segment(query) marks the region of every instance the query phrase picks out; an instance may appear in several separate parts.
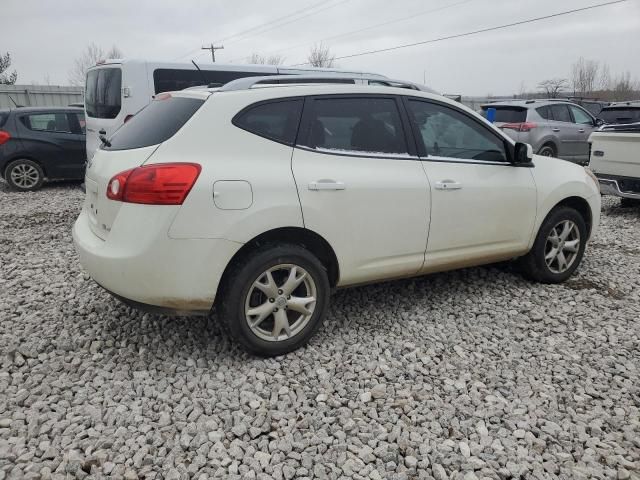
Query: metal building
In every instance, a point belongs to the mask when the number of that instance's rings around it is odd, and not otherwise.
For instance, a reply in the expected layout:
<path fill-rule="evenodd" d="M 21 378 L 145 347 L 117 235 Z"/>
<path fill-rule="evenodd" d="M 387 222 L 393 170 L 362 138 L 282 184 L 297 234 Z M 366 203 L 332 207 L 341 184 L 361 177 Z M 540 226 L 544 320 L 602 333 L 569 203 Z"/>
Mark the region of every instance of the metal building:
<path fill-rule="evenodd" d="M 84 102 L 83 95 L 83 87 L 64 86 L 18 85 L 8 85 L 0 84 L 0 108 L 14 108 L 16 104 L 20 106 L 67 106 L 71 104 L 81 104 Z"/>

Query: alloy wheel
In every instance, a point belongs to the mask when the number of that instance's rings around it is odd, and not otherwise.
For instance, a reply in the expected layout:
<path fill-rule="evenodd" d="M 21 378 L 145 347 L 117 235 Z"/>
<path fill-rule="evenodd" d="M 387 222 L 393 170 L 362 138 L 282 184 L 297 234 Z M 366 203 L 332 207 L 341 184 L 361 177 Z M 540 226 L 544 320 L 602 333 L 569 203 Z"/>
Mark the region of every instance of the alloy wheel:
<path fill-rule="evenodd" d="M 552 273 L 559 274 L 563 273 L 570 269 L 578 256 L 580 249 L 580 232 L 578 227 L 572 220 L 564 220 L 551 229 L 546 241 L 545 248 L 545 261 L 547 266 Z"/>
<path fill-rule="evenodd" d="M 28 164 L 18 164 L 12 168 L 10 174 L 12 182 L 17 186 L 24 189 L 28 189 L 34 187 L 38 183 L 39 179 L 39 173 L 37 169 L 33 166 Z"/>
<path fill-rule="evenodd" d="M 248 292 L 245 302 L 245 318 L 252 332 L 261 339 L 274 342 L 281 341 L 294 337 L 306 327 L 312 317 L 315 310 L 317 296 L 316 285 L 311 275 L 303 268 L 294 264 L 281 264 L 270 268 L 259 275 L 252 284 Z"/>

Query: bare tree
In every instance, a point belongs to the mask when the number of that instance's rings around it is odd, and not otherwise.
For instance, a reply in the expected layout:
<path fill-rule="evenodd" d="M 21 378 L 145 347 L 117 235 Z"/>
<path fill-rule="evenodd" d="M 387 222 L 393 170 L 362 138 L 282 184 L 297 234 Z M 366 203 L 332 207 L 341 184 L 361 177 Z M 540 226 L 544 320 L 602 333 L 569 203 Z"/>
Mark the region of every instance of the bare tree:
<path fill-rule="evenodd" d="M 607 63 L 603 63 L 600 69 L 599 82 L 599 89 L 603 91 L 610 90 L 611 86 L 611 77 L 609 65 Z"/>
<path fill-rule="evenodd" d="M 335 55 L 331 53 L 330 49 L 321 42 L 321 43 L 314 45 L 311 49 L 309 53 L 307 61 L 311 66 L 315 67 L 319 67 L 330 68 L 335 66 Z"/>
<path fill-rule="evenodd" d="M 0 55 L 0 84 L 8 84 L 13 85 L 17 80 L 17 73 L 15 70 L 9 74 L 7 71 L 11 65 L 11 56 L 9 52 L 4 55 Z"/>
<path fill-rule="evenodd" d="M 596 61 L 590 60 L 586 60 L 582 57 L 580 57 L 577 62 L 572 65 L 571 78 L 574 93 L 584 95 L 588 95 L 596 90 L 596 84 L 598 80 L 600 69 L 600 64 Z"/>
<path fill-rule="evenodd" d="M 73 67 L 69 72 L 69 80 L 72 85 L 84 85 L 87 70 L 101 60 L 123 57 L 123 53 L 118 47 L 114 45 L 106 52 L 99 46 L 92 42 L 87 47 L 81 56 L 75 59 Z"/>
<path fill-rule="evenodd" d="M 557 98 L 561 92 L 565 91 L 568 87 L 568 83 L 567 79 L 563 78 L 555 78 L 546 80 L 540 82 L 536 88 L 546 94 L 547 98 Z"/>
<path fill-rule="evenodd" d="M 283 65 L 285 58 L 281 55 L 272 55 L 268 57 L 257 53 L 253 53 L 249 59 L 249 64 L 255 64 L 278 65 Z"/>
<path fill-rule="evenodd" d="M 616 101 L 632 100 L 635 94 L 635 86 L 631 79 L 631 75 L 628 71 L 616 77 L 616 78 L 613 82 L 613 94 Z"/>

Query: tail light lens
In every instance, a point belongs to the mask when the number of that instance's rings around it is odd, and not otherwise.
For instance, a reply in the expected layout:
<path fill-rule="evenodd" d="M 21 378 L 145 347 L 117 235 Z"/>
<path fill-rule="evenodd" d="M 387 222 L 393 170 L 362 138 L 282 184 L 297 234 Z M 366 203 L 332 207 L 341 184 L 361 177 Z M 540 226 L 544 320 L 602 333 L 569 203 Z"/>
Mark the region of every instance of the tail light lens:
<path fill-rule="evenodd" d="M 118 173 L 109 181 L 106 194 L 109 199 L 130 203 L 158 205 L 181 205 L 188 195 L 199 175 L 201 170 L 201 165 L 190 163 L 170 163 L 166 164 L 147 165 Z"/>
<path fill-rule="evenodd" d="M 2 145 L 10 140 L 11 136 L 9 133 L 3 130 L 0 130 L 0 145 Z"/>
<path fill-rule="evenodd" d="M 509 129 L 514 130 L 520 132 L 528 132 L 533 129 L 537 128 L 537 124 L 532 122 L 521 122 L 517 123 L 508 123 L 501 126 L 502 129 Z"/>

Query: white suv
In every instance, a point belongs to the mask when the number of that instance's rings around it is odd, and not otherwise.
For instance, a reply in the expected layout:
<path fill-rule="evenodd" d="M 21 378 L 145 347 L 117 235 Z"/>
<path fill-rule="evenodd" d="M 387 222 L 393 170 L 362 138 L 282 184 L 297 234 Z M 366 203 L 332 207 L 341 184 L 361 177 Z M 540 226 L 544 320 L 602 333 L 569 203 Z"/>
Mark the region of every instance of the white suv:
<path fill-rule="evenodd" d="M 161 95 L 102 145 L 86 169 L 86 201 L 72 232 L 82 265 L 100 285 L 128 304 L 159 311 L 209 314 L 215 303 L 221 324 L 249 351 L 264 355 L 284 354 L 306 343 L 323 322 L 332 288 L 424 274 L 518 258 L 529 278 L 548 283 L 562 282 L 574 273 L 600 220 L 600 196 L 597 183 L 589 170 L 568 162 L 532 155 L 529 145 L 516 143 L 471 110 L 442 96 L 396 86 L 324 84 L 263 85 L 278 80 L 259 78 L 234 81 L 219 89 L 185 91 Z"/>

